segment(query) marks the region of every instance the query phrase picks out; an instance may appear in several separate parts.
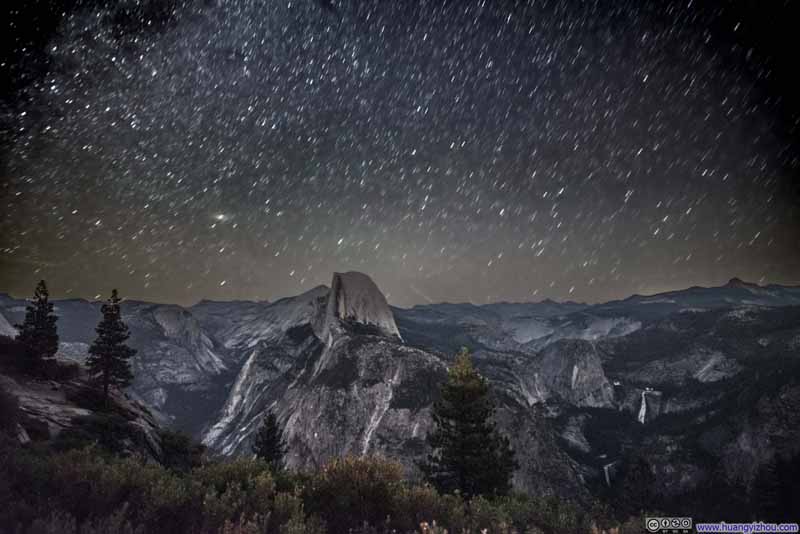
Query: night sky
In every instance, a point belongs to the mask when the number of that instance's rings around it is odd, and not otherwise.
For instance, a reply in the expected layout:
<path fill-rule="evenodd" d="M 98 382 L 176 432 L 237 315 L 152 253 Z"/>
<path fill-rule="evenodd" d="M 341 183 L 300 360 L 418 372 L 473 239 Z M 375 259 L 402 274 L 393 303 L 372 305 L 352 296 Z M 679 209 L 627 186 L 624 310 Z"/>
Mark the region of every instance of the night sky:
<path fill-rule="evenodd" d="M 26 297 L 42 277 L 56 296 L 94 298 L 117 286 L 125 297 L 186 304 L 202 299 L 275 299 L 329 283 L 332 271 L 357 270 L 371 275 L 396 306 L 430 302 L 566 299 L 591 302 L 690 286 L 720 284 L 734 276 L 756 282 L 800 284 L 800 108 L 789 2 L 543 2 L 259 0 L 60 1 L 16 2 L 2 18 L 3 33 L 0 172 L 0 291 Z"/>

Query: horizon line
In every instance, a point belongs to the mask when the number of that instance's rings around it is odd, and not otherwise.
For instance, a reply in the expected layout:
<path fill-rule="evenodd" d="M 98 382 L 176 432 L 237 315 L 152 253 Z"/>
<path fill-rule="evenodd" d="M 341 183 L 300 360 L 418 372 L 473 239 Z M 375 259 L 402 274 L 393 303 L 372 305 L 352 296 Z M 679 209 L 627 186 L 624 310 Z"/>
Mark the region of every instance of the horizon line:
<path fill-rule="evenodd" d="M 491 302 L 479 303 L 468 301 L 451 301 L 445 300 L 436 302 L 420 303 L 405 307 L 388 303 L 390 307 L 402 309 L 412 309 L 419 306 L 454 305 L 469 305 L 478 307 L 502 304 L 541 304 L 550 302 L 561 305 L 574 305 L 588 307 L 624 301 L 636 297 L 654 297 L 696 288 L 707 289 L 716 289 L 725 287 L 737 281 L 743 284 L 763 288 L 774 286 L 786 288 L 800 288 L 800 280 L 783 283 L 771 283 L 763 285 L 756 282 L 749 282 L 734 276 L 725 283 L 720 285 L 693 285 L 651 293 L 632 293 L 627 296 L 603 301 L 591 302 L 546 297 L 540 300 L 500 300 Z M 122 302 L 130 302 L 148 304 L 176 306 L 183 308 L 190 308 L 204 302 L 224 303 L 245 302 L 256 304 L 272 304 L 285 299 L 296 297 L 322 287 L 330 289 L 329 285 L 319 284 L 305 291 L 272 299 L 259 300 L 235 298 L 228 300 L 220 300 L 203 297 L 190 304 L 182 304 L 175 302 L 166 302 L 123 297 Z M 78 300 L 93 303 L 103 303 L 108 299 L 97 299 L 77 296 L 75 297 L 53 297 L 52 301 L 63 301 Z M 0 296 L 6 296 L 14 300 L 29 301 L 29 296 L 16 296 L 9 292 L 0 291 Z"/>

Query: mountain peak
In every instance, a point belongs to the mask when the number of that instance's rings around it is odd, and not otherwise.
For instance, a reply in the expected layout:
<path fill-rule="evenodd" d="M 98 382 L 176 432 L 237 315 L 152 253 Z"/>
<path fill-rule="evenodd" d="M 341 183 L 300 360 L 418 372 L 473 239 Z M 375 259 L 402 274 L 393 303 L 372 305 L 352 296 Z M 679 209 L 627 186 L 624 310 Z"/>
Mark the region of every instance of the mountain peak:
<path fill-rule="evenodd" d="M 353 271 L 344 273 L 334 273 L 328 297 L 326 313 L 326 324 L 330 325 L 333 320 L 350 323 L 355 323 L 375 328 L 384 335 L 401 337 L 386 298 L 371 278 L 365 274 Z"/>
<path fill-rule="evenodd" d="M 732 277 L 725 285 L 725 287 L 754 287 L 757 285 L 752 283 L 746 282 L 737 277 Z"/>

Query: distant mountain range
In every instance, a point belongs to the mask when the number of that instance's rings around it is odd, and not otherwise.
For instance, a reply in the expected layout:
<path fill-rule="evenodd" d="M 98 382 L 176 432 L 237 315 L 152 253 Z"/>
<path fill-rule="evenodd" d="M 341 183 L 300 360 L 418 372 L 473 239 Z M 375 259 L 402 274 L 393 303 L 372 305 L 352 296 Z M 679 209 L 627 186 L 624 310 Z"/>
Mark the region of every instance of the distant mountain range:
<path fill-rule="evenodd" d="M 760 469 L 779 456 L 797 455 L 800 445 L 800 287 L 761 286 L 734 279 L 721 287 L 700 287 L 591 305 L 569 302 L 421 305 L 409 309 L 393 308 L 369 277 L 360 273 L 336 273 L 330 285 L 273 302 L 202 302 L 190 307 L 133 301 L 123 302 L 123 315 L 131 330 L 131 344 L 139 351 L 134 362 L 135 380 L 130 392 L 151 406 L 162 420 L 195 436 L 221 455 L 246 454 L 265 410 L 273 408 L 287 431 L 292 466 L 314 466 L 340 454 L 382 454 L 399 459 L 414 477 L 416 460 L 426 452 L 425 436 L 431 426 L 430 409 L 453 355 L 462 345 L 471 348 L 478 369 L 491 381 L 499 404 L 497 419 L 517 453 L 521 466 L 515 477 L 516 488 L 537 494 L 556 494 L 587 502 L 599 493 L 614 490 L 632 457 L 647 457 L 665 498 L 682 498 L 718 477 L 750 489 Z M 62 357 L 83 361 L 100 317 L 100 302 L 72 299 L 56 301 Z M 26 301 L 0 294 L 0 335 L 14 336 L 13 324 L 22 322 Z"/>

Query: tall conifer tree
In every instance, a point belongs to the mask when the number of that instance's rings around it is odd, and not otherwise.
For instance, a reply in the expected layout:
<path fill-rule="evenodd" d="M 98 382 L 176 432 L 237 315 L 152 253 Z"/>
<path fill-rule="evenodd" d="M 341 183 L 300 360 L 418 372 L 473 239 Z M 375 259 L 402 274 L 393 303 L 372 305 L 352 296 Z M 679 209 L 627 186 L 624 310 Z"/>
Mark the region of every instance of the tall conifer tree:
<path fill-rule="evenodd" d="M 442 387 L 440 400 L 435 403 L 432 414 L 436 427 L 428 436 L 428 443 L 433 451 L 421 467 L 428 481 L 442 492 L 451 493 L 457 490 L 468 496 L 483 495 L 503 495 L 509 492 L 514 471 L 518 466 L 507 438 L 499 434 L 492 420 L 494 408 L 488 383 L 473 367 L 468 351 L 464 348 L 457 356 L 454 363 L 448 371 L 448 380 Z"/>
<path fill-rule="evenodd" d="M 18 330 L 17 340 L 22 344 L 26 358 L 26 363 L 30 368 L 35 369 L 41 365 L 43 359 L 48 359 L 54 357 L 58 350 L 58 337 L 56 323 L 58 318 L 54 312 L 54 306 L 49 300 L 49 292 L 43 279 L 37 285 L 34 296 L 26 308 L 26 314 L 23 324 L 15 326 Z"/>
<path fill-rule="evenodd" d="M 103 317 L 96 328 L 97 336 L 89 350 L 90 355 L 87 359 L 86 364 L 92 377 L 103 389 L 103 403 L 107 404 L 110 387 L 122 388 L 130 384 L 133 378 L 129 360 L 135 355 L 136 351 L 125 344 L 129 336 L 128 328 L 122 320 L 121 316 L 120 301 L 117 290 L 114 289 L 108 302 L 102 306 Z"/>
<path fill-rule="evenodd" d="M 252 448 L 253 453 L 259 458 L 268 462 L 274 471 L 282 470 L 284 463 L 284 459 L 287 449 L 284 439 L 282 430 L 273 411 L 269 411 L 256 435 Z"/>
<path fill-rule="evenodd" d="M 658 504 L 654 490 L 658 485 L 658 481 L 646 456 L 637 452 L 622 465 L 621 471 L 618 476 L 620 481 L 617 487 L 616 507 L 621 518 L 640 515 L 654 509 Z"/>

